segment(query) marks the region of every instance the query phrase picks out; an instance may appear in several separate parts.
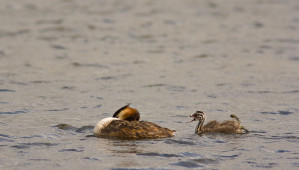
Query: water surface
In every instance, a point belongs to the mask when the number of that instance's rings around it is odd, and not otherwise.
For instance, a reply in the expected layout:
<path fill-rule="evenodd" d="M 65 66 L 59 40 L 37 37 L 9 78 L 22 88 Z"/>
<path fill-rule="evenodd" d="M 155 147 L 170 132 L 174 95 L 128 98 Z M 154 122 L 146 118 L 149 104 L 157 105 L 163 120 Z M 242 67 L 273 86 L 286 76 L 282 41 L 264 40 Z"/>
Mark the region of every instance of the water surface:
<path fill-rule="evenodd" d="M 19 1 L 2 0 L 0 10 L 0 155 L 0 169 L 173 169 L 254 169 L 258 168 L 295 169 L 299 167 L 299 133 L 298 129 L 299 97 L 299 45 L 298 33 L 299 25 L 298 4 L 296 0 L 256 0 L 244 3 L 235 0 L 219 1 L 99 1 L 59 0 L 44 2 L 23 0 Z M 141 119 L 157 123 L 162 126 L 177 130 L 176 136 L 171 138 L 148 140 L 121 140 L 91 137 L 92 133 L 90 129 L 59 129 L 56 125 L 66 123 L 78 128 L 85 126 L 94 126 L 100 119 L 110 116 L 119 108 L 129 103 L 140 111 Z M 198 110 L 204 110 L 208 120 L 216 119 L 220 121 L 228 119 L 230 114 L 239 115 L 241 123 L 252 132 L 246 135 L 232 135 L 210 134 L 199 136 L 194 134 L 195 122 L 190 123 L 189 115 Z"/>

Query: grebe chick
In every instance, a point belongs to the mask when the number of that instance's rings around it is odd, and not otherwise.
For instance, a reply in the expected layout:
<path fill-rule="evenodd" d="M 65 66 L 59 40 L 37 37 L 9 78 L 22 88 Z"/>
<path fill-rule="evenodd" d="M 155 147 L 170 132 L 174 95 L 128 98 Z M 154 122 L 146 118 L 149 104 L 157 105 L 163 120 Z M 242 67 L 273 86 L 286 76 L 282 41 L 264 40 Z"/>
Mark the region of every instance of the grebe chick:
<path fill-rule="evenodd" d="M 201 135 L 199 134 L 215 132 L 222 133 L 227 133 L 227 134 L 231 133 L 240 134 L 249 133 L 249 131 L 244 127 L 239 124 L 241 123 L 239 119 L 236 115 L 230 115 L 231 118 L 234 118 L 234 120 L 228 120 L 223 122 L 219 122 L 215 120 L 213 120 L 209 122 L 205 125 L 203 127 L 203 124 L 206 118 L 205 114 L 201 111 L 198 111 L 193 114 L 189 116 L 195 118 L 190 122 L 195 121 L 199 121 L 195 129 L 195 133 Z"/>
<path fill-rule="evenodd" d="M 140 117 L 138 110 L 130 107 L 127 105 L 118 110 L 114 113 L 113 117 L 103 118 L 105 119 L 100 120 L 94 128 L 94 132 L 95 136 L 112 137 L 123 139 L 140 139 L 161 138 L 170 137 L 174 136 L 175 131 L 167 128 L 164 128 L 154 123 L 145 121 L 139 121 Z"/>

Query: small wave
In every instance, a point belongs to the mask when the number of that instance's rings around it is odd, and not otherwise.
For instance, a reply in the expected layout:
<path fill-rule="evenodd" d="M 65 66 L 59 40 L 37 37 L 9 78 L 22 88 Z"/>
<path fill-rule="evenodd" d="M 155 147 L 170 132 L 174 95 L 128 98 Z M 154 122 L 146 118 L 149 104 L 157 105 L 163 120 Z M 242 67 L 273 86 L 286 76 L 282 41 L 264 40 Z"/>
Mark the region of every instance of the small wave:
<path fill-rule="evenodd" d="M 75 132 L 82 133 L 88 132 L 92 132 L 94 128 L 94 126 L 83 126 L 75 130 Z"/>
<path fill-rule="evenodd" d="M 299 93 L 299 90 L 292 90 L 290 91 L 286 91 L 282 93 Z"/>
<path fill-rule="evenodd" d="M 0 112 L 0 114 L 15 114 L 26 113 L 30 112 L 27 110 L 16 110 L 18 111 L 4 112 Z"/>
<path fill-rule="evenodd" d="M 100 104 L 93 107 L 94 108 L 101 108 L 103 106 Z"/>
<path fill-rule="evenodd" d="M 173 116 L 169 116 L 172 117 L 180 117 L 185 118 L 190 116 L 188 115 L 175 115 Z"/>
<path fill-rule="evenodd" d="M 179 161 L 179 162 L 171 164 L 169 165 L 183 166 L 181 167 L 191 168 L 195 168 L 204 167 L 204 166 L 192 161 Z"/>
<path fill-rule="evenodd" d="M 2 134 L 0 134 L 0 137 L 11 138 L 13 137 L 8 135 Z"/>
<path fill-rule="evenodd" d="M 69 109 L 67 108 L 63 108 L 61 109 L 50 109 L 45 111 L 65 111 Z"/>
<path fill-rule="evenodd" d="M 195 143 L 187 141 L 181 140 L 179 140 L 169 139 L 165 141 L 165 143 L 170 144 L 175 144 L 173 143 L 177 144 L 190 145 L 197 145 Z"/>
<path fill-rule="evenodd" d="M 288 115 L 293 114 L 293 112 L 287 111 L 279 111 L 277 112 L 259 112 L 262 114 L 275 114 L 284 115 Z"/>
<path fill-rule="evenodd" d="M 148 156 L 152 156 L 167 157 L 182 157 L 182 156 L 174 154 L 163 154 L 151 152 L 147 153 L 139 153 L 135 155 Z"/>
<path fill-rule="evenodd" d="M 59 150 L 59 152 L 82 152 L 84 150 L 71 149 L 63 149 Z"/>
<path fill-rule="evenodd" d="M 76 67 L 88 67 L 103 68 L 108 68 L 108 66 L 99 64 L 89 63 L 82 63 L 74 62 L 70 64 Z"/>
<path fill-rule="evenodd" d="M 214 140 L 214 141 L 211 142 L 215 143 L 228 143 L 226 141 Z"/>
<path fill-rule="evenodd" d="M 29 136 L 24 136 L 19 138 L 23 138 L 26 139 L 38 138 L 42 138 L 42 136 L 40 135 L 31 135 Z"/>
<path fill-rule="evenodd" d="M 277 150 L 276 153 L 282 153 L 289 152 L 291 151 L 285 150 Z"/>
<path fill-rule="evenodd" d="M 245 162 L 249 164 L 253 167 L 262 168 L 271 168 L 279 166 L 278 165 L 278 163 L 258 163 L 249 161 Z"/>
<path fill-rule="evenodd" d="M 202 157 L 202 155 L 197 153 L 183 152 L 184 153 L 179 153 L 181 154 L 185 157 Z"/>
<path fill-rule="evenodd" d="M 97 81 L 102 80 L 114 80 L 118 78 L 114 76 L 105 76 L 103 77 L 98 78 L 94 79 Z"/>
<path fill-rule="evenodd" d="M 0 142 L 14 142 L 15 140 L 10 139 L 14 137 L 8 135 L 2 134 L 0 134 Z M 7 138 L 8 138 L 8 139 L 7 140 Z"/>
<path fill-rule="evenodd" d="M 290 142 L 297 142 L 299 141 L 299 137 L 292 135 L 288 134 L 284 136 L 280 136 L 276 135 L 268 136 L 261 134 L 255 134 L 253 135 L 259 138 L 266 139 L 268 143 L 269 142 L 274 142 L 278 140 L 282 140 Z M 253 131 L 252 133 L 254 133 Z"/>
<path fill-rule="evenodd" d="M 299 137 L 295 136 L 272 136 L 267 138 L 268 139 L 294 139 L 299 140 Z"/>
<path fill-rule="evenodd" d="M 52 161 L 49 159 L 30 159 L 28 160 L 37 161 Z"/>
<path fill-rule="evenodd" d="M 51 45 L 52 48 L 59 50 L 63 50 L 68 49 L 64 46 L 60 45 Z"/>
<path fill-rule="evenodd" d="M 215 155 L 218 157 L 224 159 L 233 159 L 239 156 L 240 155 L 235 155 L 237 154 L 233 155 Z"/>
<path fill-rule="evenodd" d="M 80 158 L 82 159 L 95 161 L 102 162 L 100 159 L 96 158 L 86 157 L 82 157 L 84 158 Z"/>
<path fill-rule="evenodd" d="M 216 160 L 208 158 L 203 158 L 201 159 L 193 159 L 193 161 L 204 164 L 213 164 L 218 163 L 218 160 Z"/>
<path fill-rule="evenodd" d="M 11 146 L 12 148 L 21 149 L 28 149 L 32 146 L 54 146 L 58 145 L 57 143 L 53 143 L 41 142 L 36 142 L 32 143 L 22 143 L 18 145 L 15 145 Z"/>
<path fill-rule="evenodd" d="M 5 89 L 0 89 L 0 92 L 17 92 L 15 90 Z"/>

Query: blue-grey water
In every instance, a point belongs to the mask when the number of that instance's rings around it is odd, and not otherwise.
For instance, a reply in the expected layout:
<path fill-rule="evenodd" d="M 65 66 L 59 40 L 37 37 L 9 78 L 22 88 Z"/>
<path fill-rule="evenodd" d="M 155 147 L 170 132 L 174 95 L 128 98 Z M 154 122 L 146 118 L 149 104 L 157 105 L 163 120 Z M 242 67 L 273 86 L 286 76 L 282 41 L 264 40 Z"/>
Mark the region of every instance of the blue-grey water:
<path fill-rule="evenodd" d="M 168 0 L 162 1 L 85 0 L 54 0 L 50 1 L 26 0 L 1 0 L 0 13 L 0 169 L 175 169 L 261 169 L 265 168 L 282 169 L 299 169 L 299 163 L 299 76 L 299 4 L 297 0 L 263 0 L 239 1 L 235 0 L 191 1 Z M 90 137 L 93 132 L 89 129 L 81 131 L 75 129 L 61 130 L 56 125 L 66 123 L 76 127 L 93 126 L 101 119 L 110 116 L 119 108 L 129 103 L 140 111 L 142 120 L 150 121 L 177 131 L 175 137 L 162 139 L 142 140 L 121 140 Z M 207 115 L 207 121 L 215 119 L 221 121 L 229 119 L 231 113 L 239 116 L 243 125 L 252 132 L 245 135 L 206 134 L 201 136 L 194 134 L 195 123 L 188 116 L 198 110 L 203 110 Z"/>

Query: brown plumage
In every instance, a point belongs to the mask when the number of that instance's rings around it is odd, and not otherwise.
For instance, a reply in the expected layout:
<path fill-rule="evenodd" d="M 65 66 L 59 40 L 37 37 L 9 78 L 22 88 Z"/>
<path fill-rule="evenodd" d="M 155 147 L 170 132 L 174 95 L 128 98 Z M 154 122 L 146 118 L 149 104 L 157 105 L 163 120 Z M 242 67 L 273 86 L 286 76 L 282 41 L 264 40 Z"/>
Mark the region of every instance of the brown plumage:
<path fill-rule="evenodd" d="M 156 124 L 151 122 L 141 121 L 134 121 L 118 120 L 114 120 L 109 123 L 109 125 L 102 129 L 101 132 L 100 136 L 105 136 L 121 138 L 126 139 L 138 139 L 155 138 L 159 138 L 172 137 L 174 131 L 170 130 L 171 129 L 164 128 Z"/>
<path fill-rule="evenodd" d="M 110 117 L 100 120 L 94 129 L 94 133 L 96 136 L 117 137 L 115 138 L 126 139 L 139 139 L 160 138 L 170 137 L 174 136 L 174 130 L 171 130 L 167 128 L 164 128 L 154 123 L 145 121 L 139 121 L 140 117 L 140 115 L 137 109 L 132 108 L 127 105 L 118 110 L 114 113 L 113 117 Z"/>
<path fill-rule="evenodd" d="M 195 129 L 195 133 L 198 134 L 209 133 L 213 132 L 224 133 L 230 134 L 228 133 L 242 134 L 250 132 L 244 127 L 239 124 L 241 123 L 239 119 L 236 115 L 229 115 L 235 120 L 228 120 L 223 122 L 219 122 L 215 120 L 213 120 L 209 122 L 205 125 L 203 125 L 204 122 L 206 117 L 204 113 L 202 111 L 198 111 L 193 114 L 189 116 L 195 118 L 190 122 L 195 121 L 199 121 Z"/>

